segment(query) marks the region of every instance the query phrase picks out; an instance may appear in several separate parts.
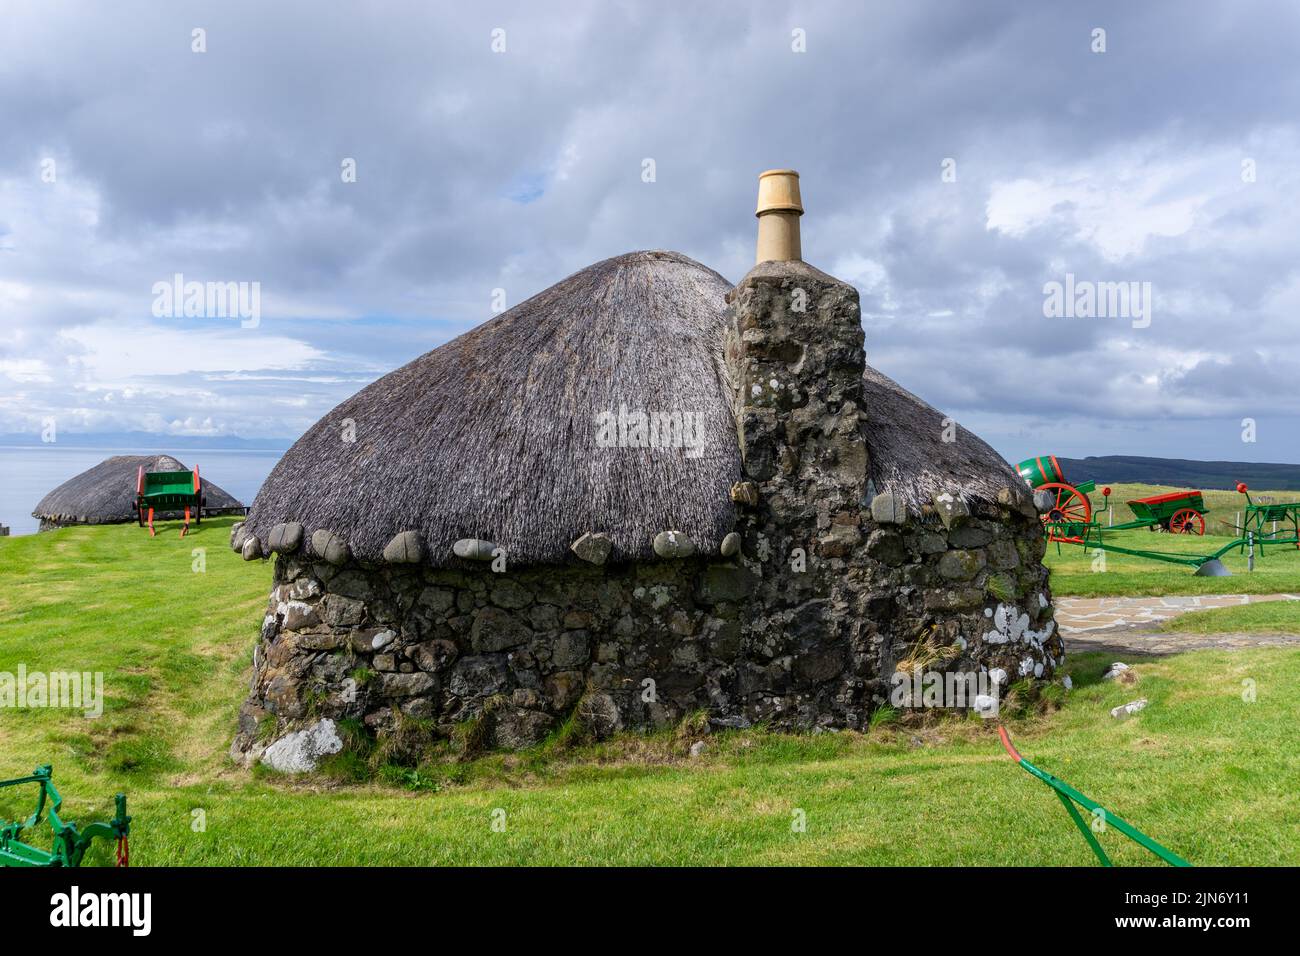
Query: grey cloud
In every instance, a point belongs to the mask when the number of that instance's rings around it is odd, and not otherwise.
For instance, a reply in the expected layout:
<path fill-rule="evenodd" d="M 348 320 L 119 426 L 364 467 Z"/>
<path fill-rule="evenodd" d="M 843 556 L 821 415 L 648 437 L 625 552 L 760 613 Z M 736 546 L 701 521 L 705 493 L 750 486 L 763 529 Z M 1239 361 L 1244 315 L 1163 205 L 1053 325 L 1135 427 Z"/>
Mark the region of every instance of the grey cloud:
<path fill-rule="evenodd" d="M 766 166 L 796 166 L 804 175 L 806 256 L 817 265 L 869 260 L 873 276 L 861 278 L 869 352 L 884 371 L 969 423 L 986 420 L 1003 452 L 1099 453 L 1130 443 L 1173 454 L 1199 441 L 1217 399 L 1225 420 L 1270 391 L 1281 416 L 1249 453 L 1292 458 L 1300 406 L 1284 392 L 1293 379 L 1291 289 L 1297 286 L 1297 181 L 1286 150 L 1300 142 L 1293 43 L 1300 12 L 1284 2 L 1043 5 L 984 3 L 682 5 L 566 3 L 562 13 L 525 2 L 488 9 L 411 2 L 329 8 L 310 2 L 102 5 L 11 3 L 0 52 L 0 282 L 30 287 L 28 299 L 0 299 L 0 362 L 42 358 L 57 374 L 47 389 L 24 383 L 21 402 L 0 405 L 0 431 L 28 422 L 76 383 L 63 330 L 98 322 L 148 341 L 150 284 L 170 276 L 260 281 L 271 309 L 249 339 L 247 371 L 270 378 L 203 380 L 228 431 L 289 437 L 365 381 L 487 318 L 493 288 L 514 304 L 589 262 L 635 248 L 674 247 L 737 280 L 751 264 L 754 175 Z M 1016 236 L 987 226 L 988 200 L 998 184 L 1074 176 L 1107 191 L 1125 176 L 1150 179 L 1197 156 L 1219 156 L 1194 226 L 1115 261 L 1079 230 L 1080 208 L 1067 200 Z M 1166 307 L 1143 334 L 1116 323 L 1055 323 L 1042 318 L 1042 284 L 1068 270 L 1084 278 L 1151 280 Z M 289 336 L 326 354 L 317 369 L 280 370 L 258 345 L 268 335 Z M 41 158 L 59 159 L 59 189 L 33 192 Z M 1259 157 L 1260 182 L 1240 185 L 1238 159 Z M 1106 28 L 1108 53 L 1089 53 L 1089 30 Z M 190 53 L 190 29 L 207 28 L 208 53 Z M 943 157 L 957 158 L 958 183 L 938 181 Z M 357 159 L 358 183 L 339 182 L 342 158 Z M 508 53 L 489 51 L 492 28 L 506 28 Z M 807 30 L 808 53 L 790 52 L 790 30 Z M 298 407 L 276 408 L 275 374 Z M 657 182 L 640 181 L 644 158 L 656 160 Z M 304 383 L 313 370 L 344 381 Z M 144 398 L 131 416 L 159 412 Z M 1226 444 L 1213 457 L 1246 454 Z M 211 328 L 177 320 L 197 336 Z"/>

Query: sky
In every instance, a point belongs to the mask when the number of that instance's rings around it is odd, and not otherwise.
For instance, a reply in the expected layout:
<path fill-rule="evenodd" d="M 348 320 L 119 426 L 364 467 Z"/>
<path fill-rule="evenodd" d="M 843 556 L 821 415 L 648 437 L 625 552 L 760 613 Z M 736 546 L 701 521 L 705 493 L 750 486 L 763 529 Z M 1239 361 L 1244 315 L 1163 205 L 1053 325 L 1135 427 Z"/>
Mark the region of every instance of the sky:
<path fill-rule="evenodd" d="M 1300 6 L 1287 2 L 904 2 L 700 3 L 174 2 L 4 2 L 0 47 L 0 433 L 114 433 L 292 439 L 360 387 L 593 262 L 634 249 L 673 248 L 738 281 L 753 263 L 756 174 L 778 166 L 801 171 L 804 259 L 860 290 L 869 362 L 992 443 L 1004 456 L 1117 454 L 1281 462 L 1300 461 L 1300 72 L 1295 68 Z M 190 315 L 159 300 L 175 278 L 257 290 L 257 316 Z M 1048 314 L 1051 286 L 1135 290 L 1130 303 L 1111 297 L 1100 315 Z"/>

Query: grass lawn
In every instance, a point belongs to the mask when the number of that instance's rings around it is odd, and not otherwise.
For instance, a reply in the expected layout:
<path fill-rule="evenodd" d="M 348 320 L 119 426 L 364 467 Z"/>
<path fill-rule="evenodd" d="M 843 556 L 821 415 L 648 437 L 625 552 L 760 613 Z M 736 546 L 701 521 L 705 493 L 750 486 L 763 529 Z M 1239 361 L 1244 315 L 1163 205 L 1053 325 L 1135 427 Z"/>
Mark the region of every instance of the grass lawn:
<path fill-rule="evenodd" d="M 992 864 L 1090 865 L 1091 854 L 1051 792 L 1013 765 L 998 745 L 993 727 L 975 718 L 909 726 L 886 724 L 867 734 L 782 735 L 748 732 L 709 737 L 705 756 L 689 758 L 690 734 L 631 737 L 575 751 L 544 745 L 534 752 L 422 767 L 403 785 L 345 785 L 318 777 L 297 781 L 234 768 L 226 759 L 270 582 L 270 566 L 240 561 L 227 547 L 230 519 L 213 519 L 182 541 L 171 524 L 154 540 L 134 525 L 70 530 L 0 541 L 0 672 L 103 670 L 108 704 L 98 720 L 65 710 L 0 708 L 0 778 L 52 761 L 68 819 L 108 818 L 114 791 L 126 790 L 135 820 L 131 856 L 140 865 L 249 864 Z M 1300 864 L 1300 809 L 1293 798 L 1300 762 L 1293 736 L 1300 719 L 1300 650 L 1264 648 L 1231 652 L 1204 651 L 1135 664 L 1136 687 L 1099 682 L 1105 658 L 1084 654 L 1067 665 L 1075 685 L 1058 711 L 1009 723 L 1021 752 L 1196 864 Z M 1101 837 L 1119 864 L 1146 862 L 1146 855 L 1114 833 Z M 28 789 L 0 791 L 0 818 L 29 813 Z M 1122 724 L 1109 718 L 1109 708 L 1141 696 L 1151 701 L 1147 709 Z M 1241 699 L 1245 680 L 1256 682 L 1256 700 Z M 205 549 L 206 570 L 195 572 L 195 548 Z M 804 833 L 791 828 L 798 810 L 807 821 Z M 91 860 L 106 863 L 109 849 L 98 846 Z"/>
<path fill-rule="evenodd" d="M 1167 621 L 1162 625 L 1161 630 L 1171 632 L 1216 633 L 1241 632 L 1260 632 L 1300 634 L 1300 601 L 1271 601 L 1266 603 L 1191 612 Z"/>
<path fill-rule="evenodd" d="M 1107 551 L 1103 571 L 1094 550 L 1085 551 L 1080 544 L 1060 543 L 1049 542 L 1044 562 L 1051 570 L 1051 587 L 1054 596 L 1100 597 L 1104 596 L 1295 593 L 1300 590 L 1300 549 L 1280 547 L 1268 549 L 1262 557 L 1257 553 L 1253 572 L 1247 570 L 1247 558 L 1233 551 L 1220 558 L 1232 574 L 1227 577 L 1197 577 L 1191 567 Z M 1177 536 L 1140 530 L 1106 533 L 1104 541 L 1121 547 L 1148 550 L 1171 554 L 1213 554 L 1233 539 L 1226 536 Z"/>

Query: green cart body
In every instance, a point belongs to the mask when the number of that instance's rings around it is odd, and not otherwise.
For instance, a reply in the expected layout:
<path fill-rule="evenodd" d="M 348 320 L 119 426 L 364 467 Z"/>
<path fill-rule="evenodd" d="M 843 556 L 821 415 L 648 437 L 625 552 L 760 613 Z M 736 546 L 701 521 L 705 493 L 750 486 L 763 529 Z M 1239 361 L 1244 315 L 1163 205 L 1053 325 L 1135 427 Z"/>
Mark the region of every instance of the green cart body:
<path fill-rule="evenodd" d="M 136 505 L 139 525 L 143 527 L 147 525 L 151 536 L 156 534 L 153 525 L 154 514 L 168 511 L 184 513 L 184 523 L 180 533 L 182 537 L 188 532 L 192 513 L 196 524 L 200 524 L 203 501 L 200 475 L 197 466 L 191 471 L 159 472 L 145 472 L 142 467 L 138 470 L 136 496 Z"/>
<path fill-rule="evenodd" d="M 115 815 L 109 822 L 96 822 L 79 829 L 75 823 L 63 820 L 60 814 L 62 799 L 52 781 L 52 766 L 45 765 L 34 770 L 30 776 L 0 781 L 0 789 L 34 783 L 38 788 L 36 808 L 27 819 L 8 823 L 0 819 L 0 867 L 78 867 L 94 838 L 116 840 L 117 866 L 129 866 L 129 837 L 131 817 L 126 814 L 126 797 L 120 793 L 115 796 Z M 34 830 L 44 817 L 54 834 L 51 849 L 41 849 L 23 840 L 24 832 Z"/>
<path fill-rule="evenodd" d="M 1141 527 L 1159 528 L 1170 532 L 1203 535 L 1205 530 L 1204 514 L 1209 510 L 1205 507 L 1202 493 L 1198 490 L 1168 493 L 1126 502 L 1135 516 L 1135 520 L 1114 526 L 1114 529 Z"/>

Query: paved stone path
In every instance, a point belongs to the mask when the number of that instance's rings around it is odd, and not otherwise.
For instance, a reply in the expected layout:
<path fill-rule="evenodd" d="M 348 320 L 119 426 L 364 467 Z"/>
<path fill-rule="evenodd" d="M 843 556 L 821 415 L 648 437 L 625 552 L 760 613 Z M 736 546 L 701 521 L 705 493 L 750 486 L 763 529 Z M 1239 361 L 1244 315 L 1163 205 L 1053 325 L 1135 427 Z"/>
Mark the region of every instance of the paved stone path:
<path fill-rule="evenodd" d="M 1145 597 L 1059 598 L 1055 600 L 1056 618 L 1063 634 L 1067 635 L 1122 628 L 1132 628 L 1161 623 L 1173 617 L 1191 611 L 1281 600 L 1300 600 L 1300 594 L 1279 594 L 1264 595 L 1212 595 Z"/>
<path fill-rule="evenodd" d="M 1253 647 L 1276 646 L 1300 647 L 1300 634 L 1285 634 L 1258 632 L 1243 632 L 1207 634 L 1184 632 L 1146 632 L 1134 629 L 1125 631 L 1097 632 L 1080 635 L 1069 635 L 1065 637 L 1067 653 L 1072 654 L 1100 651 L 1115 655 L 1115 659 L 1122 660 L 1126 657 L 1170 655 L 1192 650 L 1212 648 L 1230 650 Z"/>
<path fill-rule="evenodd" d="M 1117 654 L 1140 655 L 1161 655 L 1202 648 L 1233 648 L 1262 646 L 1300 646 L 1300 628 L 1293 634 L 1239 632 L 1212 634 L 1161 632 L 1157 629 L 1164 621 L 1190 611 L 1280 600 L 1300 600 L 1300 594 L 1272 594 L 1268 595 L 1208 595 L 1151 597 L 1057 598 L 1055 602 L 1057 620 L 1068 649 L 1077 652 L 1101 650 Z"/>

